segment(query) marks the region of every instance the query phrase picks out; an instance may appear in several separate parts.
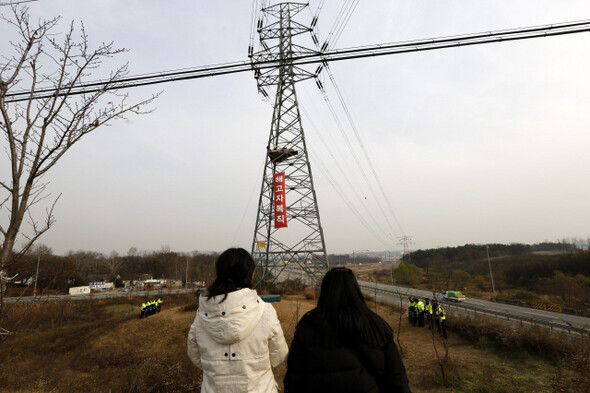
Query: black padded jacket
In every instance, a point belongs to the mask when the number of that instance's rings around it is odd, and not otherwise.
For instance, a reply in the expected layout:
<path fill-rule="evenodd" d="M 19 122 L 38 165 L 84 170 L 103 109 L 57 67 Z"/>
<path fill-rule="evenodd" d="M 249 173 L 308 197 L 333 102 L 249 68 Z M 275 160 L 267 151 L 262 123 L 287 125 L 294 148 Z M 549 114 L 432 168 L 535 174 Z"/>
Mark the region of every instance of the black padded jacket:
<path fill-rule="evenodd" d="M 297 326 L 295 334 L 290 350 L 287 363 L 287 372 L 284 379 L 284 393 L 312 393 L 316 392 L 361 393 L 411 393 L 406 372 L 398 350 L 393 338 L 393 332 L 389 325 L 377 314 L 373 314 L 375 328 L 382 329 L 383 336 L 387 339 L 378 345 L 357 344 L 349 347 L 328 348 L 323 342 L 313 321 L 318 317 L 318 313 L 313 310 L 305 314 Z"/>

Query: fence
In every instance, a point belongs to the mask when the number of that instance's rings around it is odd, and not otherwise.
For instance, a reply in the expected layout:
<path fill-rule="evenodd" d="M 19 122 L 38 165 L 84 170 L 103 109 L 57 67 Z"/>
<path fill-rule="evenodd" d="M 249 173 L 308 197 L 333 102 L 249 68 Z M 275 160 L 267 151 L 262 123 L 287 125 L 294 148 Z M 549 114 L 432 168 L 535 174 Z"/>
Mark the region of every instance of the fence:
<path fill-rule="evenodd" d="M 590 312 L 566 308 L 556 305 L 547 304 L 539 303 L 535 303 L 521 302 L 516 300 L 502 299 L 498 298 L 494 299 L 489 299 L 495 302 L 508 304 L 544 310 L 562 313 L 570 315 L 575 315 L 587 317 L 590 317 Z"/>
<path fill-rule="evenodd" d="M 447 301 L 441 300 L 441 302 L 444 302 L 447 308 L 452 308 L 465 311 L 487 315 L 508 320 L 511 320 L 546 326 L 552 329 L 558 329 L 565 330 L 569 332 L 576 332 L 582 334 L 590 334 L 590 329 L 581 327 L 579 328 L 565 322 L 562 323 L 550 321 L 539 318 L 528 317 L 528 316 L 494 310 L 486 309 L 482 307 L 460 303 L 452 303 Z M 394 295 L 400 295 L 405 297 L 412 296 L 407 290 L 403 292 L 391 289 L 387 289 L 380 287 L 361 284 L 360 286 L 363 291 L 369 294 L 372 294 L 378 292 Z"/>

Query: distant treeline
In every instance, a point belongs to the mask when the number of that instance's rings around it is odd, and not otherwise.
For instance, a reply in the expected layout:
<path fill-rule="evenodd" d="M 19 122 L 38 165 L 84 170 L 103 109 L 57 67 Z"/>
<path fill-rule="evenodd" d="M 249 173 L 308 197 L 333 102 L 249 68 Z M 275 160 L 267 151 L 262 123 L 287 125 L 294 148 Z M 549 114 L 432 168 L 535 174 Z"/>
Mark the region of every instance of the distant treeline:
<path fill-rule="evenodd" d="M 556 270 L 571 274 L 582 274 L 590 276 L 590 264 L 584 262 L 584 244 L 580 242 L 546 242 L 530 245 L 517 243 L 509 244 L 494 244 L 484 245 L 468 244 L 456 247 L 448 247 L 415 251 L 403 256 L 403 261 L 413 264 L 427 271 L 440 271 L 452 269 L 458 269 L 466 271 L 472 274 L 485 274 L 488 270 L 487 255 L 493 261 L 494 267 L 503 270 L 510 269 L 518 277 L 522 276 L 521 271 L 535 272 L 534 277 L 549 277 Z"/>
<path fill-rule="evenodd" d="M 438 286 L 466 290 L 490 290 L 490 264 L 492 268 L 497 290 L 524 290 L 534 292 L 537 296 L 522 292 L 515 295 L 522 301 L 527 295 L 539 302 L 538 296 L 547 295 L 557 297 L 562 304 L 588 310 L 590 306 L 590 249 L 582 242 L 563 242 L 551 243 L 547 242 L 533 245 L 515 244 L 506 245 L 500 244 L 489 244 L 489 264 L 485 245 L 468 245 L 416 251 L 404 256 L 403 261 L 393 273 L 397 283 L 413 286 L 427 285 L 430 289 Z"/>
<path fill-rule="evenodd" d="M 187 278 L 191 281 L 201 281 L 210 282 L 214 276 L 214 264 L 217 254 L 201 254 L 195 252 L 188 256 L 165 249 L 154 252 L 138 252 L 132 248 L 127 255 L 120 255 L 114 251 L 109 255 L 88 251 L 72 251 L 63 256 L 54 255 L 48 247 L 35 249 L 25 255 L 7 269 L 10 276 L 16 275 L 15 281 L 19 286 L 32 288 L 37 272 L 37 264 L 39 264 L 37 288 L 41 294 L 50 291 L 67 292 L 70 287 L 89 285 L 88 282 L 105 281 L 113 281 L 117 287 L 123 286 L 123 280 L 138 280 L 150 277 L 157 279 L 165 278 L 185 282 Z"/>

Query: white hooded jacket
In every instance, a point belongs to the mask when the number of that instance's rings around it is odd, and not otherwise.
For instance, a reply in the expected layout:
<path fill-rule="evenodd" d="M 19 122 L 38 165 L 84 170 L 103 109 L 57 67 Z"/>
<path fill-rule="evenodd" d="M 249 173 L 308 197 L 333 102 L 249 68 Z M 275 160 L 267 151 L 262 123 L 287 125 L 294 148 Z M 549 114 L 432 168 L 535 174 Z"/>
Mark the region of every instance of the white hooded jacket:
<path fill-rule="evenodd" d="M 245 288 L 230 293 L 222 303 L 223 295 L 217 296 L 207 300 L 206 295 L 199 298 L 199 309 L 188 334 L 188 355 L 195 365 L 203 370 L 201 393 L 278 392 L 277 385 L 271 367 L 275 367 L 285 359 L 288 349 L 275 309 L 270 304 L 264 303 L 254 290 Z"/>

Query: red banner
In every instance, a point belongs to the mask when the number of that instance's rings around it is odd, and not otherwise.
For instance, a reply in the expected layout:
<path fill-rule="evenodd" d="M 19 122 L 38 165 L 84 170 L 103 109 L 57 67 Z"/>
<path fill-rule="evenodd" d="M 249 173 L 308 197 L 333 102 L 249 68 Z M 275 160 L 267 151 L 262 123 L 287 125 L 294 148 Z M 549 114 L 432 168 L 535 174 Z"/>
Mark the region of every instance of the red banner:
<path fill-rule="evenodd" d="M 277 173 L 273 174 L 274 196 L 274 212 L 275 228 L 287 227 L 286 203 L 285 198 L 285 172 Z"/>

